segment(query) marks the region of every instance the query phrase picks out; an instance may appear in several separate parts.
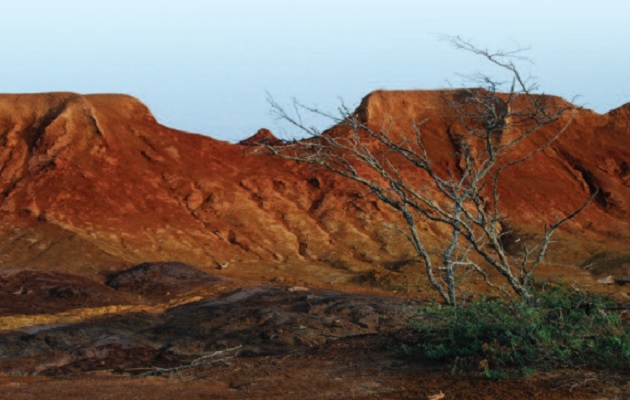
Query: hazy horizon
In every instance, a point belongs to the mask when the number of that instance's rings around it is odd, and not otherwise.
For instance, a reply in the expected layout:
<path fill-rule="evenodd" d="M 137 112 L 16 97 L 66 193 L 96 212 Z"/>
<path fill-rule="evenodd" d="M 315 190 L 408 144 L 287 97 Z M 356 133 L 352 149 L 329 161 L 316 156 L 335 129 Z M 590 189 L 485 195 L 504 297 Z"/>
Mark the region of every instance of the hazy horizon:
<path fill-rule="evenodd" d="M 456 50 L 440 39 L 441 34 L 459 35 L 489 49 L 529 47 L 525 55 L 533 61 L 522 66 L 539 80 L 541 91 L 571 99 L 578 95 L 577 103 L 603 114 L 630 101 L 630 82 L 626 77 L 630 64 L 630 54 L 623 50 L 630 41 L 630 28 L 626 22 L 630 5 L 609 0 L 594 2 L 560 0 L 550 5 L 540 0 L 505 2 L 482 0 L 475 3 L 452 1 L 429 5 L 403 1 L 322 1 L 306 5 L 280 0 L 264 2 L 240 1 L 225 3 L 184 0 L 173 2 L 162 0 L 126 2 L 121 0 L 90 4 L 76 0 L 45 1 L 27 0 L 3 6 L 0 24 L 3 78 L 0 93 L 67 91 L 83 93 L 126 93 L 146 103 L 160 122 L 171 127 L 236 142 L 265 127 L 281 134 L 286 127 L 276 124 L 266 100 L 268 91 L 278 102 L 288 104 L 293 97 L 332 111 L 342 98 L 351 108 L 357 105 L 363 96 L 376 89 L 433 89 L 460 85 L 458 74 L 481 72 L 494 73 L 479 60 Z"/>

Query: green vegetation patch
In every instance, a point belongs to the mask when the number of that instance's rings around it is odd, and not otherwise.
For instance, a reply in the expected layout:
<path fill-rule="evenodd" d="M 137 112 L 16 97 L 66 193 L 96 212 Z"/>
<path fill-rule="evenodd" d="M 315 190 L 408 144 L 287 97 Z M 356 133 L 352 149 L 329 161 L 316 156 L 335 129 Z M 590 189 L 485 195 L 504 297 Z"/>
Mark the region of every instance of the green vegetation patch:
<path fill-rule="evenodd" d="M 492 300 L 482 298 L 468 305 L 457 307 L 432 306 L 421 310 L 422 320 L 413 324 L 415 336 L 413 345 L 405 345 L 404 349 L 410 356 L 453 364 L 452 373 L 474 370 L 478 370 L 487 377 L 499 379 L 531 373 L 536 370 L 546 370 L 565 367 L 584 367 L 630 369 L 630 324 L 622 319 L 618 305 L 600 296 L 591 295 L 562 286 L 547 289 L 536 294 L 531 300 Z"/>

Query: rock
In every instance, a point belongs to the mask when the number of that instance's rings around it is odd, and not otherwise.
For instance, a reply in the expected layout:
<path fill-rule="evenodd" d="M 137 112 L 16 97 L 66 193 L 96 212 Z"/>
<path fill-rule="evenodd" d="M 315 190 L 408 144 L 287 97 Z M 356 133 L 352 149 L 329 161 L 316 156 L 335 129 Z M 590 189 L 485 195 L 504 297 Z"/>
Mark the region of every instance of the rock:
<path fill-rule="evenodd" d="M 175 295 L 190 291 L 201 286 L 221 284 L 225 280 L 186 264 L 177 262 L 155 262 L 153 263 L 144 263 L 136 266 L 130 269 L 112 274 L 107 284 L 114 289 L 148 296 L 159 297 L 170 295 Z"/>
<path fill-rule="evenodd" d="M 309 289 L 305 287 L 299 286 L 295 286 L 287 289 L 290 292 L 305 292 L 309 291 Z"/>
<path fill-rule="evenodd" d="M 217 263 L 217 269 L 222 270 L 224 270 L 228 268 L 229 264 L 229 262 L 224 262 L 226 263 Z"/>
<path fill-rule="evenodd" d="M 130 300 L 124 295 L 102 284 L 81 276 L 66 273 L 30 270 L 11 270 L 7 271 L 0 271 L 0 301 L 2 305 L 0 314 L 33 314 L 59 312 L 76 308 L 95 307 L 126 303 Z"/>
<path fill-rule="evenodd" d="M 277 146 L 285 144 L 284 140 L 278 139 L 270 130 L 263 128 L 257 131 L 254 135 L 246 139 L 239 142 L 240 145 L 251 146 L 258 146 L 262 145 Z"/>
<path fill-rule="evenodd" d="M 421 301 L 412 299 L 393 299 L 388 297 L 360 295 L 331 291 L 311 291 L 308 297 L 299 292 L 288 292 L 285 288 L 263 286 L 246 288 L 220 296 L 173 307 L 160 314 L 138 312 L 104 315 L 76 324 L 41 326 L 18 331 L 3 332 L 0 342 L 0 370 L 11 370 L 13 364 L 34 359 L 39 360 L 38 371 L 50 375 L 63 375 L 69 372 L 116 368 L 120 369 L 163 365 L 176 366 L 217 351 L 244 346 L 244 355 L 289 354 L 297 350 L 331 344 L 340 339 L 374 335 L 378 332 L 386 336 L 407 328 L 410 320 L 416 317 Z M 379 329 L 375 327 L 372 321 L 381 321 Z"/>
<path fill-rule="evenodd" d="M 184 336 L 174 338 L 168 345 L 167 351 L 171 352 L 177 356 L 196 356 L 204 353 L 206 343 L 203 341 Z"/>

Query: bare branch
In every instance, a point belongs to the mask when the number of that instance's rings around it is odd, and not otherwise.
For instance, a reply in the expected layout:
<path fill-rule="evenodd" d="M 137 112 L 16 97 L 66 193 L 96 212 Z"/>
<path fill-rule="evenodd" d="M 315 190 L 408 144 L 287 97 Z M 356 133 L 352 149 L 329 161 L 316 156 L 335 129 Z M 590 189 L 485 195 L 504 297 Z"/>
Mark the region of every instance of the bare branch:
<path fill-rule="evenodd" d="M 481 84 L 481 88 L 466 88 L 444 92 L 440 111 L 448 126 L 444 133 L 453 144 L 455 165 L 437 166 L 425 139 L 425 126 L 430 122 L 426 118 L 412 124 L 407 132 L 394 132 L 394 118 L 383 118 L 381 126 L 375 127 L 341 104 L 336 115 L 294 101 L 292 116 L 269 96 L 269 102 L 275 115 L 309 136 L 291 145 L 261 147 L 273 155 L 321 167 L 363 186 L 372 195 L 398 212 L 403 222 L 397 230 L 406 238 L 425 265 L 425 272 L 431 284 L 447 304 L 456 305 L 458 292 L 457 275 L 460 268 L 477 272 L 488 286 L 508 295 L 505 285 L 498 285 L 491 280 L 491 274 L 501 276 L 513 292 L 526 299 L 531 296 L 530 278 L 543 260 L 555 231 L 589 205 L 593 197 L 577 209 L 545 228 L 542 239 L 535 243 L 522 243 L 521 254 L 511 254 L 504 246 L 508 216 L 502 214 L 499 190 L 503 171 L 525 162 L 547 149 L 566 131 L 573 120 L 575 107 L 568 105 L 557 106 L 545 96 L 533 93 L 537 88 L 535 81 L 522 75 L 516 64 L 527 59 L 522 56 L 524 49 L 491 51 L 479 48 L 459 37 L 450 37 L 449 41 L 457 48 L 482 57 L 507 74 L 509 78 L 502 80 L 480 74 L 473 77 Z M 427 248 L 428 238 L 419 227 L 430 220 L 449 231 L 449 235 L 439 245 L 441 250 L 430 252 Z M 336 127 L 324 133 L 303 124 L 302 111 L 327 117 Z M 521 144 L 540 137 L 543 142 L 524 155 L 514 157 Z"/>

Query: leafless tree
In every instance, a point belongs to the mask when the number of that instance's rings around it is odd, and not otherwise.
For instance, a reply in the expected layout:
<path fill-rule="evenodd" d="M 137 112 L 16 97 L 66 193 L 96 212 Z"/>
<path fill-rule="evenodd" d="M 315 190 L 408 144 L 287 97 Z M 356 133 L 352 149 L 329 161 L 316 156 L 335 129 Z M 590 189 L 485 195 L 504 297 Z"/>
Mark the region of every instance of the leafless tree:
<path fill-rule="evenodd" d="M 457 305 L 459 287 L 456 274 L 460 268 L 479 273 L 487 284 L 507 294 L 529 298 L 532 294 L 531 277 L 545 257 L 553 235 L 562 224 L 572 218 L 589 204 L 590 199 L 572 212 L 547 225 L 536 239 L 521 240 L 517 251 L 507 249 L 505 238 L 509 233 L 509 216 L 502 210 L 499 189 L 501 178 L 508 169 L 525 162 L 554 142 L 569 126 L 576 107 L 536 93 L 537 87 L 522 75 L 514 61 L 520 59 L 519 52 L 489 52 L 455 36 L 451 41 L 457 48 L 481 56 L 510 77 L 506 84 L 485 75 L 477 76 L 483 87 L 443 91 L 441 115 L 450 121 L 448 134 L 455 148 L 455 167 L 444 168 L 437 166 L 422 134 L 428 120 L 414 122 L 406 135 L 392 134 L 391 125 L 386 123 L 376 129 L 363 117 L 341 105 L 335 115 L 295 102 L 291 113 L 269 97 L 274 114 L 310 136 L 286 146 L 264 146 L 274 155 L 288 159 L 318 165 L 364 186 L 375 196 L 398 212 L 405 223 L 397 229 L 405 235 L 424 264 L 428 280 L 448 305 Z M 419 227 L 420 220 L 429 220 L 446 228 L 449 234 L 439 251 L 429 251 L 425 235 Z M 323 133 L 302 123 L 301 115 L 305 112 L 331 118 L 338 127 Z M 531 152 L 513 151 L 546 126 L 557 129 Z M 504 277 L 503 283 L 498 285 L 491 275 Z M 410 176 L 423 176 L 422 184 Z M 340 126 L 344 133 L 338 134 Z"/>

